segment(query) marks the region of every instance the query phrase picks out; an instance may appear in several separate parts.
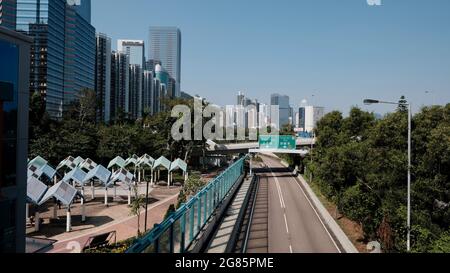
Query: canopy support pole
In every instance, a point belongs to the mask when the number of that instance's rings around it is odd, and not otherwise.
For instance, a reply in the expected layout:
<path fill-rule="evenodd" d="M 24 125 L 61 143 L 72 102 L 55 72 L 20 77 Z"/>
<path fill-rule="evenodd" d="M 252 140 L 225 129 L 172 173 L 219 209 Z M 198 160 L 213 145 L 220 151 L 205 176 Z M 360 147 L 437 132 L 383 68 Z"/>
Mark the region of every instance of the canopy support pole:
<path fill-rule="evenodd" d="M 131 187 L 129 187 L 128 196 L 128 205 L 131 205 L 131 189 L 132 191 Z"/>
<path fill-rule="evenodd" d="M 86 220 L 85 211 L 84 196 L 84 186 L 82 186 L 81 189 L 81 196 L 82 194 L 81 203 L 81 208 L 82 218 L 82 222 L 85 222 Z"/>
<path fill-rule="evenodd" d="M 91 181 L 91 187 L 92 193 L 91 191 L 92 200 L 95 200 L 95 192 L 94 181 Z"/>
<path fill-rule="evenodd" d="M 154 172 L 152 168 L 151 173 L 151 185 L 154 186 Z"/>
<path fill-rule="evenodd" d="M 29 203 L 26 203 L 26 226 L 29 222 Z"/>
<path fill-rule="evenodd" d="M 108 206 L 108 188 L 109 187 L 105 186 L 104 201 L 105 206 Z"/>
<path fill-rule="evenodd" d="M 72 229 L 71 224 L 71 209 L 69 204 L 67 211 L 67 217 L 66 228 L 66 232 L 71 232 Z"/>
<path fill-rule="evenodd" d="M 35 221 L 34 225 L 35 229 L 34 228 L 35 232 L 39 232 L 40 226 L 40 215 L 38 210 L 37 209 L 39 208 L 36 208 L 35 217 Z"/>

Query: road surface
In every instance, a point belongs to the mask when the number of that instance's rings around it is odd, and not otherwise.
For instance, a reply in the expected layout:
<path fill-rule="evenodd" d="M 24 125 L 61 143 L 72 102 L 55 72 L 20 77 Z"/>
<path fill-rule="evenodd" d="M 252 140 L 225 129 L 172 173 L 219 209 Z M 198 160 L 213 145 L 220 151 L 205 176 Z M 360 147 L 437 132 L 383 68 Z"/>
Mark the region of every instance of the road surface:
<path fill-rule="evenodd" d="M 263 161 L 267 166 L 261 174 L 261 177 L 267 177 L 268 185 L 269 206 L 268 213 L 268 253 L 340 253 L 338 246 L 328 230 L 297 180 L 288 169 L 283 166 L 278 160 L 269 157 L 263 156 Z"/>

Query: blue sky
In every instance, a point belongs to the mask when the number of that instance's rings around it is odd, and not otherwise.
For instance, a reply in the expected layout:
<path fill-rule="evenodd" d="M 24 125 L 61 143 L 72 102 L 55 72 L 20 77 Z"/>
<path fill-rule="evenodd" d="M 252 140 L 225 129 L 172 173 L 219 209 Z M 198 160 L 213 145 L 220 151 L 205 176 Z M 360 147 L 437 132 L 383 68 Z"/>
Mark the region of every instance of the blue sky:
<path fill-rule="evenodd" d="M 269 103 L 271 93 L 282 93 L 290 96 L 292 106 L 297 107 L 303 98 L 311 99 L 314 93 L 313 104 L 325 106 L 328 111 L 336 109 L 347 112 L 351 106 L 358 105 L 368 110 L 383 113 L 393 108 L 380 106 L 362 106 L 362 98 L 369 97 L 396 100 L 402 95 L 406 95 L 417 108 L 423 105 L 450 103 L 450 0 L 382 0 L 382 6 L 369 6 L 365 0 L 130 0 L 93 0 L 92 5 L 92 22 L 99 32 L 104 32 L 113 38 L 114 49 L 117 39 L 142 39 L 148 42 L 148 29 L 149 25 L 178 26 L 182 33 L 182 90 L 208 98 L 211 102 L 223 105 L 236 103 L 237 92 L 242 91 L 249 97 Z"/>

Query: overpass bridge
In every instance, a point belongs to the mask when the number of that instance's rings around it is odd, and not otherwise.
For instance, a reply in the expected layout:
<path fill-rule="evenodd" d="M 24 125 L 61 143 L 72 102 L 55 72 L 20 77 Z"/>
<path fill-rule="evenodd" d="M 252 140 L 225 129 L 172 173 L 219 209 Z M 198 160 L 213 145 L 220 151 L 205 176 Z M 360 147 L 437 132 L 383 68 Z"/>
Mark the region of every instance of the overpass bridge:
<path fill-rule="evenodd" d="M 218 144 L 213 141 L 209 140 L 207 142 L 208 147 L 207 148 L 207 154 L 224 154 L 239 153 L 246 154 L 250 152 L 251 150 L 255 150 L 259 149 L 259 142 L 255 142 L 223 144 Z M 307 147 L 308 148 L 315 145 L 317 139 L 313 138 L 296 138 L 296 144 L 297 150 L 301 150 L 305 151 Z"/>
<path fill-rule="evenodd" d="M 248 168 L 249 155 L 246 155 L 235 162 L 168 218 L 136 242 L 126 253 L 344 253 L 354 253 L 358 252 L 350 241 L 326 210 L 303 179 L 284 166 L 274 157 L 262 155 L 263 161 L 254 166 L 253 175 L 249 175 Z"/>

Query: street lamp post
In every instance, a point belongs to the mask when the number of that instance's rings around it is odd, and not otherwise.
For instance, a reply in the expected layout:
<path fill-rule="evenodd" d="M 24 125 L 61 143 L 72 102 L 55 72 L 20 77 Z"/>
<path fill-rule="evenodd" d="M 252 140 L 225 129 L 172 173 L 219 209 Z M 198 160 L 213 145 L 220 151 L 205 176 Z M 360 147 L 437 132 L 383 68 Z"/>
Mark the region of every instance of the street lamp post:
<path fill-rule="evenodd" d="M 411 162 L 412 154 L 411 150 L 412 148 L 411 142 L 412 132 L 412 114 L 411 103 L 389 102 L 370 99 L 367 99 L 363 101 L 366 105 L 377 104 L 383 104 L 402 105 L 408 107 L 408 157 L 407 188 L 407 251 L 410 252 L 411 248 L 410 238 L 411 228 L 411 168 L 412 160 Z"/>

